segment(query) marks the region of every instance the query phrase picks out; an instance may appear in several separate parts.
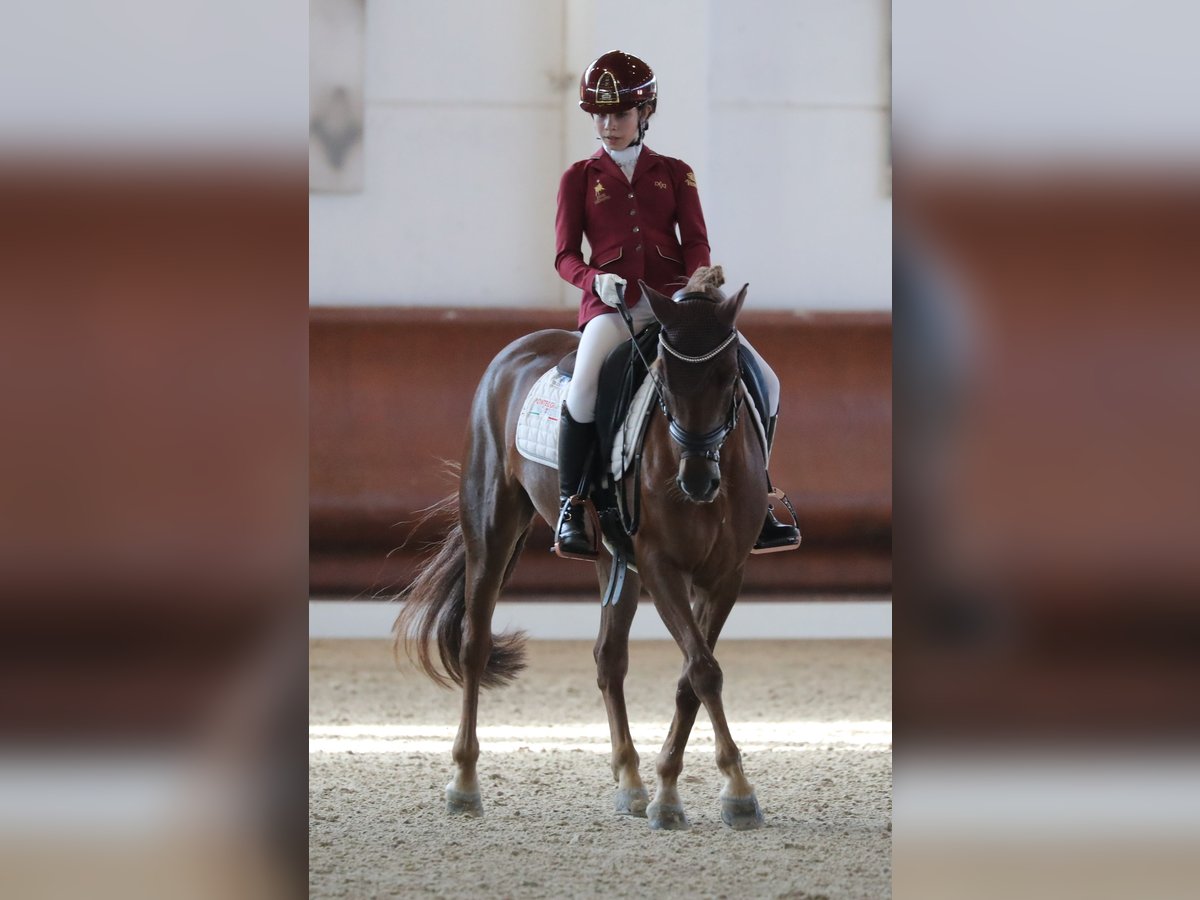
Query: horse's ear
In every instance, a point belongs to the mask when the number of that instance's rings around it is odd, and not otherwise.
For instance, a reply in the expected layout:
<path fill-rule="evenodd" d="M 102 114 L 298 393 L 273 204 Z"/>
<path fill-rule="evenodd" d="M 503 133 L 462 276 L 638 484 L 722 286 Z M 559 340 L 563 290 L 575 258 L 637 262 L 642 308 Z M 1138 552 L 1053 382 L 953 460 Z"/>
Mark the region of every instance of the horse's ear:
<path fill-rule="evenodd" d="M 717 313 L 718 319 L 729 327 L 733 327 L 740 312 L 747 295 L 748 287 L 747 282 L 735 296 L 728 298 L 721 303 Z"/>
<path fill-rule="evenodd" d="M 673 320 L 675 312 L 675 304 L 671 299 L 658 292 L 643 281 L 639 279 L 639 285 L 643 295 L 649 302 L 657 320 L 662 324 L 666 325 Z"/>

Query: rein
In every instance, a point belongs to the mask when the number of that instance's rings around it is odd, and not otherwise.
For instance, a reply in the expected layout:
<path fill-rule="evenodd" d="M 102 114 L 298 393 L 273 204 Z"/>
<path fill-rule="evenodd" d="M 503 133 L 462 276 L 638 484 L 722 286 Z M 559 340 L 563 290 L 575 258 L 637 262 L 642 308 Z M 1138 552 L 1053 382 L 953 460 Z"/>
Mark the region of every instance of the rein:
<path fill-rule="evenodd" d="M 650 380 L 659 406 L 669 421 L 671 421 L 671 417 L 665 401 L 661 385 L 649 362 L 643 354 L 637 342 L 635 330 L 633 326 L 632 317 L 624 301 L 625 287 L 618 283 L 616 289 L 618 300 L 618 309 L 630 334 L 634 350 L 642 362 L 646 370 L 647 376 Z"/>

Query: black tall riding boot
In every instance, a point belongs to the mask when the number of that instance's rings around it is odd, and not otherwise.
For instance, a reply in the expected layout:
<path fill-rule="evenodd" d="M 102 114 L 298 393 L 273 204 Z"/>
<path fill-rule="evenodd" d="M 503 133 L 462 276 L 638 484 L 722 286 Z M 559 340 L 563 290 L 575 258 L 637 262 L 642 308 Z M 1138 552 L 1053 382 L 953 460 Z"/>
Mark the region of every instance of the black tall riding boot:
<path fill-rule="evenodd" d="M 795 526 L 779 522 L 774 515 L 772 506 L 768 504 L 765 520 L 752 552 L 760 553 L 793 549 L 799 545 L 801 540 L 799 529 Z M 767 426 L 767 451 L 768 461 L 773 444 L 778 416 L 771 416 Z"/>
<path fill-rule="evenodd" d="M 561 413 L 559 430 L 558 461 L 561 509 L 553 551 L 561 557 L 595 560 L 599 553 L 587 535 L 585 502 L 589 488 L 587 481 L 596 434 L 594 423 L 579 423 L 572 419 L 564 403 Z"/>

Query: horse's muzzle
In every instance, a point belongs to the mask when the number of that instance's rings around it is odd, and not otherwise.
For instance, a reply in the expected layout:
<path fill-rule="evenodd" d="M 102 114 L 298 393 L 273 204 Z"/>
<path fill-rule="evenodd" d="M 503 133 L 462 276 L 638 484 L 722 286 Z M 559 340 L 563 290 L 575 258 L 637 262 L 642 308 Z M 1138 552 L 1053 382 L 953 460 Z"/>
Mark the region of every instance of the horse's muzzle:
<path fill-rule="evenodd" d="M 681 460 L 676 482 L 687 498 L 698 503 L 711 503 L 718 492 L 721 480 L 718 462 L 701 456 L 690 456 Z"/>

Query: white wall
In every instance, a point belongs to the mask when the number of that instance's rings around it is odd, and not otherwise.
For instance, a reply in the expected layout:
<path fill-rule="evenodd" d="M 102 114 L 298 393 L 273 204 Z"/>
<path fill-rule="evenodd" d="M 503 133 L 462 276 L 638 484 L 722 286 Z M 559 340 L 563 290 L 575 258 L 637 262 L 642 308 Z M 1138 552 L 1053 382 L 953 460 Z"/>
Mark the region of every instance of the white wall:
<path fill-rule="evenodd" d="M 705 200 L 714 259 L 723 262 L 731 279 L 751 282 L 751 297 L 757 306 L 796 304 L 805 308 L 853 309 L 891 307 L 891 203 L 887 156 L 887 25 L 885 4 L 874 0 L 741 0 L 712 3 L 714 41 L 711 55 L 710 172 Z"/>
<path fill-rule="evenodd" d="M 561 0 L 522 0 L 518 3 L 426 3 L 371 0 L 367 8 L 365 151 L 365 190 L 357 195 L 310 195 L 310 290 L 313 302 L 384 304 L 535 304 L 557 294 L 557 277 L 545 256 L 552 245 L 556 173 L 561 161 L 560 89 L 555 80 L 562 66 L 563 6 Z"/>
<path fill-rule="evenodd" d="M 220 156 L 233 161 L 278 160 L 282 166 L 294 164 L 307 142 L 307 20 L 289 0 L 257 0 L 253 4 L 228 0 L 71 0 L 65 3 L 5 3 L 0 48 L 0 154 L 48 161 L 53 157 L 86 163 L 88 154 L 141 156 L 142 164 L 172 158 L 194 163 L 202 155 Z"/>
<path fill-rule="evenodd" d="M 660 106 L 646 143 L 689 162 L 698 176 L 716 262 L 724 265 L 731 280 L 750 281 L 753 308 L 890 309 L 891 200 L 887 176 L 887 4 L 882 0 L 556 0 L 424 3 L 371 0 L 367 12 L 366 119 L 366 189 L 359 195 L 310 195 L 311 294 L 314 304 L 575 305 L 578 294 L 553 272 L 553 217 L 558 177 L 568 164 L 593 152 L 597 145 L 588 118 L 576 108 L 579 72 L 603 51 L 621 48 L 647 59 L 660 77 Z"/>
<path fill-rule="evenodd" d="M 1114 166 L 1155 167 L 1193 171 L 1200 150 L 1200 116 L 1196 116 L 1196 85 L 1200 83 L 1200 55 L 1196 48 L 1200 24 L 1200 4 L 1168 0 L 1012 0 L 1004 3 L 964 3 L 959 0 L 908 0 L 897 8 L 895 26 L 895 88 L 898 134 L 910 165 L 934 168 L 952 166 L 1009 170 L 1084 169 L 1114 175 Z"/>

